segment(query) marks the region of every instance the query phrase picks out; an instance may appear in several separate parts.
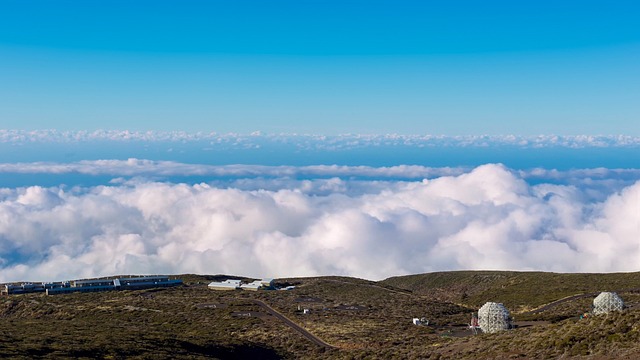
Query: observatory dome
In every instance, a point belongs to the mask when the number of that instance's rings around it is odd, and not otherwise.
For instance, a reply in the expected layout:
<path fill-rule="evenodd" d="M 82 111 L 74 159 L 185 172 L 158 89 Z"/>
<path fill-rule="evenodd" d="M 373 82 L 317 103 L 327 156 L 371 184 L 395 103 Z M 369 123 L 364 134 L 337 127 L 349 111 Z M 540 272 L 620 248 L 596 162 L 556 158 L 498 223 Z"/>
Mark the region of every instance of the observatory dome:
<path fill-rule="evenodd" d="M 614 292 L 602 292 L 594 299 L 593 304 L 593 312 L 595 315 L 604 314 L 608 313 L 612 311 L 620 311 L 624 308 L 624 303 L 622 299 Z"/>
<path fill-rule="evenodd" d="M 511 320 L 510 313 L 502 303 L 486 302 L 478 311 L 478 323 L 482 331 L 486 333 L 493 333 L 511 328 Z"/>

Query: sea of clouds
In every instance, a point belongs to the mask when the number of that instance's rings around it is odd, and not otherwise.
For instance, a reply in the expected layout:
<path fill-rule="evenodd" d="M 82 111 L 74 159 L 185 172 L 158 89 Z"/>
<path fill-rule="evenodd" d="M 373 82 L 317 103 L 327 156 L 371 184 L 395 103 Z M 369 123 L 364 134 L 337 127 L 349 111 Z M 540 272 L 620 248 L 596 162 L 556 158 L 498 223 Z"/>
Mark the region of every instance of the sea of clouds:
<path fill-rule="evenodd" d="M 516 170 L 495 163 L 476 167 L 432 168 L 417 166 L 374 167 L 354 166 L 215 166 L 132 159 L 60 163 L 0 163 L 0 174 L 32 174 L 39 176 L 62 173 L 110 175 L 113 181 L 99 186 L 28 186 L 0 188 L 0 281 L 57 280 L 118 274 L 186 273 L 217 274 L 221 273 L 260 277 L 344 275 L 375 279 L 404 274 L 445 270 L 482 269 L 537 270 L 564 272 L 640 271 L 640 169 Z M 170 176 L 193 175 L 208 177 L 211 181 L 188 182 L 171 181 Z"/>

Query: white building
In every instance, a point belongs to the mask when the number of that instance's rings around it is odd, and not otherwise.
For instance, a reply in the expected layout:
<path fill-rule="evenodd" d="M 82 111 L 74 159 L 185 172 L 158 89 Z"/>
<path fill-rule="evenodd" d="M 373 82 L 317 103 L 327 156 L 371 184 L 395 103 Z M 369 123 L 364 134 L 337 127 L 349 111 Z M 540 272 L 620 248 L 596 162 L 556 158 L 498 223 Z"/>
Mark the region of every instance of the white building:
<path fill-rule="evenodd" d="M 246 284 L 242 284 L 240 285 L 240 289 L 252 291 L 256 291 L 262 288 L 262 286 L 263 286 L 261 281 L 253 281 L 253 282 Z"/>
<path fill-rule="evenodd" d="M 235 290 L 240 288 L 241 284 L 241 280 L 226 280 L 222 282 L 211 282 L 208 286 L 209 289 L 218 290 Z"/>
<path fill-rule="evenodd" d="M 255 291 L 266 288 L 272 288 L 273 279 L 261 279 L 263 280 L 258 280 L 248 283 L 244 283 L 240 280 L 226 280 L 222 282 L 212 282 L 207 286 L 211 289 L 216 290 L 232 290 L 239 289 L 244 290 Z"/>

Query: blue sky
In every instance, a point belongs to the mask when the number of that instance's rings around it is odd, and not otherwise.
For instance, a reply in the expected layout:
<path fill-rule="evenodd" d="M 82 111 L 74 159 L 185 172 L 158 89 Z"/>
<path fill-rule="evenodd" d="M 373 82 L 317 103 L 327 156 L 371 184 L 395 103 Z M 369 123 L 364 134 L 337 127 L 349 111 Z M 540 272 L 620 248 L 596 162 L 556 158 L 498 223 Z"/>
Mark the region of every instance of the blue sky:
<path fill-rule="evenodd" d="M 207 131 L 248 133 L 257 130 L 273 133 L 381 133 L 466 135 L 471 134 L 640 134 L 637 117 L 640 109 L 640 5 L 632 1 L 535 1 L 295 1 L 53 1 L 3 1 L 0 5 L 0 129 L 107 129 Z"/>

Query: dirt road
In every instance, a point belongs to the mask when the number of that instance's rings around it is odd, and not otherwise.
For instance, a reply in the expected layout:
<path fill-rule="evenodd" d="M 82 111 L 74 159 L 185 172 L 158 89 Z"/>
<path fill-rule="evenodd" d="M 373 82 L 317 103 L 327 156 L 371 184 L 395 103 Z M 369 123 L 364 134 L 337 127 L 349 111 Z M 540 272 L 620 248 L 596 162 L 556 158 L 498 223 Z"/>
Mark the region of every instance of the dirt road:
<path fill-rule="evenodd" d="M 267 304 L 260 300 L 254 299 L 241 299 L 243 300 L 250 301 L 260 306 L 264 309 L 270 314 L 280 320 L 288 326 L 294 330 L 299 333 L 312 342 L 322 347 L 330 349 L 336 349 L 336 347 L 327 343 L 306 330 L 298 325 L 294 322 L 279 312 L 271 307 Z"/>

